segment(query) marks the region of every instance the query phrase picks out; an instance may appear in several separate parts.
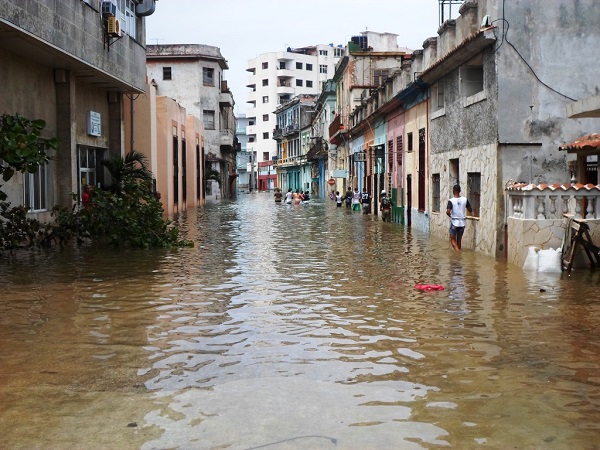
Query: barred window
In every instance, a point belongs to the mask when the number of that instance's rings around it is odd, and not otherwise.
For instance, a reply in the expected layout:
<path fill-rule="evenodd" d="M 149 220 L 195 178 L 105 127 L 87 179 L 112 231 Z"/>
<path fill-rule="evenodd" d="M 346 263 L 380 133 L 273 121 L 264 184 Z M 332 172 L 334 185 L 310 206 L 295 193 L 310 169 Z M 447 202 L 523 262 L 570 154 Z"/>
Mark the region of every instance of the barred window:
<path fill-rule="evenodd" d="M 37 171 L 30 173 L 28 172 L 23 174 L 24 188 L 24 203 L 31 212 L 47 210 L 47 166 L 44 165 L 39 166 Z"/>
<path fill-rule="evenodd" d="M 473 210 L 472 216 L 476 217 L 480 217 L 481 177 L 481 173 L 477 172 L 471 172 L 467 174 L 467 188 L 468 196 L 467 198 Z"/>
<path fill-rule="evenodd" d="M 401 166 L 403 162 L 403 154 L 402 156 L 403 148 L 403 138 L 400 134 L 400 136 L 397 136 L 396 143 L 397 158 L 398 164 L 399 165 Z"/>
<path fill-rule="evenodd" d="M 433 174 L 432 177 L 432 212 L 440 212 L 440 197 L 441 193 L 440 178 L 440 174 Z"/>

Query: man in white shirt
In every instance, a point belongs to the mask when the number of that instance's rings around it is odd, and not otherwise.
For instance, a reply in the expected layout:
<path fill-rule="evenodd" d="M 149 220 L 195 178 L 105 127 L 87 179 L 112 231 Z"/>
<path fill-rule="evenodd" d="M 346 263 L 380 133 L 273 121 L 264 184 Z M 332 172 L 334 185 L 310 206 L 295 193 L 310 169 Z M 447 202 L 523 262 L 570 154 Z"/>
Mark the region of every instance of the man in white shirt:
<path fill-rule="evenodd" d="M 472 215 L 472 209 L 468 200 L 464 197 L 460 195 L 461 189 L 458 184 L 453 187 L 453 197 L 448 201 L 446 214 L 451 218 L 450 229 L 450 241 L 455 251 L 460 251 L 462 238 L 466 223 L 466 210 Z"/>

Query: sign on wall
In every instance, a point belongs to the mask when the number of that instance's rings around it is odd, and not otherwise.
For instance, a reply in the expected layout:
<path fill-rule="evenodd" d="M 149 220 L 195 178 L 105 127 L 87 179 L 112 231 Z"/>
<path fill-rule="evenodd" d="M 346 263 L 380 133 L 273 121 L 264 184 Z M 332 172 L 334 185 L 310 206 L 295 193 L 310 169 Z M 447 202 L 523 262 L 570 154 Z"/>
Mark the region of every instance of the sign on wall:
<path fill-rule="evenodd" d="M 87 124 L 87 133 L 88 135 L 100 137 L 101 135 L 101 114 L 97 112 L 92 111 L 88 111 Z"/>

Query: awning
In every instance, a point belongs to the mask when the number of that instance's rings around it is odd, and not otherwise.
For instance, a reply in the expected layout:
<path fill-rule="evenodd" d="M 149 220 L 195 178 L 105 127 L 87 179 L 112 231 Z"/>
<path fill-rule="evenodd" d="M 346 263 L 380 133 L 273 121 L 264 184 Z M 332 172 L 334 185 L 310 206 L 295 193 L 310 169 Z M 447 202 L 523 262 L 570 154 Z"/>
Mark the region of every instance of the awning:
<path fill-rule="evenodd" d="M 591 133 L 583 136 L 570 143 L 564 144 L 561 146 L 559 146 L 559 150 L 566 151 L 569 153 L 575 153 L 581 155 L 600 154 L 600 133 Z"/>

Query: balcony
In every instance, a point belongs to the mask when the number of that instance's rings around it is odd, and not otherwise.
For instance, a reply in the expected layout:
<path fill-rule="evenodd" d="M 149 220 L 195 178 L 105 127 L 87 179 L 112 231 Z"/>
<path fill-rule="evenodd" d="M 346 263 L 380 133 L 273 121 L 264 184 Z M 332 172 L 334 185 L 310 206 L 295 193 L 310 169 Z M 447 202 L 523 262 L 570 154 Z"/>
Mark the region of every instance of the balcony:
<path fill-rule="evenodd" d="M 299 128 L 298 124 L 293 124 L 285 126 L 281 131 L 283 136 L 285 136 L 299 132 Z"/>
<path fill-rule="evenodd" d="M 307 155 L 299 155 L 301 156 L 297 156 L 286 158 L 278 159 L 276 163 L 277 168 L 281 167 L 283 168 L 288 167 L 299 166 L 304 165 L 308 163 L 306 156 Z"/>
<path fill-rule="evenodd" d="M 220 130 L 220 145 L 223 146 L 229 147 L 233 147 L 234 141 L 234 134 L 232 130 L 228 129 L 224 129 Z"/>
<path fill-rule="evenodd" d="M 294 72 L 288 69 L 284 69 L 278 68 L 277 71 L 277 77 L 282 78 L 293 78 L 294 76 Z"/>
<path fill-rule="evenodd" d="M 294 94 L 295 89 L 293 87 L 286 85 L 279 85 L 281 86 L 277 86 L 277 93 L 280 94 Z"/>
<path fill-rule="evenodd" d="M 341 135 L 347 132 L 347 123 L 346 118 L 340 115 L 336 115 L 329 127 L 330 142 L 334 144 L 338 145 L 342 143 Z"/>
<path fill-rule="evenodd" d="M 245 134 L 250 136 L 251 135 L 256 135 L 256 125 L 248 125 L 245 130 Z"/>
<path fill-rule="evenodd" d="M 234 103 L 233 98 L 233 96 L 231 92 L 221 92 L 219 95 L 219 105 L 221 108 L 228 107 L 233 107 Z"/>
<path fill-rule="evenodd" d="M 279 128 L 277 128 L 273 130 L 273 134 L 272 137 L 275 139 L 281 137 L 283 133 L 283 130 Z"/>

